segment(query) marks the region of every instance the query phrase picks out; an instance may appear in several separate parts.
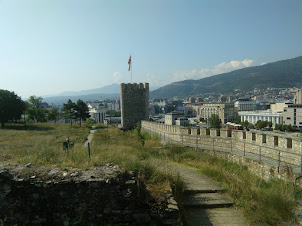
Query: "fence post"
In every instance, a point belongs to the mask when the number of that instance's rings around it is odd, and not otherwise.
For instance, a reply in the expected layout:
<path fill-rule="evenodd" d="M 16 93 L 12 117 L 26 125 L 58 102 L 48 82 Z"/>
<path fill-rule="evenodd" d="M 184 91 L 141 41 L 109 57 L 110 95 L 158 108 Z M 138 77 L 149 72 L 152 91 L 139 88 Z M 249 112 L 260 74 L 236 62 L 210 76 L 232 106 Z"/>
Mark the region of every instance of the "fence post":
<path fill-rule="evenodd" d="M 280 166 L 280 161 L 281 163 L 280 158 L 280 150 L 278 153 L 278 172 L 279 174 Z"/>
<path fill-rule="evenodd" d="M 232 137 L 231 139 L 231 153 L 232 151 Z"/>
<path fill-rule="evenodd" d="M 88 153 L 89 161 L 91 159 L 90 152 L 90 143 L 88 141 Z"/>
<path fill-rule="evenodd" d="M 213 146 L 212 144 L 213 148 L 212 146 L 214 152 L 214 136 L 212 139 Z"/>

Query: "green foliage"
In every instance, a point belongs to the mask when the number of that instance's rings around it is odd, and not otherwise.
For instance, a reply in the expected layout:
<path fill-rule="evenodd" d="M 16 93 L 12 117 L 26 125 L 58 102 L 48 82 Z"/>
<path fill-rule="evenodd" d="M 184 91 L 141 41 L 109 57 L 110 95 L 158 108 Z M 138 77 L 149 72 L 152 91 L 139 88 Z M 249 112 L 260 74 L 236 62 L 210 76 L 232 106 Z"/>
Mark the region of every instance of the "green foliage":
<path fill-rule="evenodd" d="M 52 121 L 57 122 L 59 118 L 60 115 L 58 109 L 54 107 L 55 108 L 53 108 L 49 111 L 48 112 L 47 120 L 50 121 Z"/>
<path fill-rule="evenodd" d="M 42 105 L 43 99 L 42 97 L 30 96 L 28 101 L 27 104 L 27 111 L 26 109 L 27 119 L 30 120 L 31 120 L 35 122 L 46 122 L 47 120 L 47 113 L 48 113 L 47 109 L 43 108 Z"/>
<path fill-rule="evenodd" d="M 10 120 L 19 120 L 21 117 L 22 113 L 24 113 L 25 108 L 25 104 L 21 99 L 21 98 L 14 93 L 6 90 L 0 90 L 0 120 L 2 127 L 4 127 L 4 123 L 8 122 Z"/>
<path fill-rule="evenodd" d="M 236 118 L 233 122 L 237 124 L 240 124 L 241 122 L 241 117 L 240 116 Z"/>
<path fill-rule="evenodd" d="M 294 130 L 291 125 L 280 124 L 276 124 L 275 129 L 278 130 L 282 131 L 293 132 Z"/>
<path fill-rule="evenodd" d="M 213 128 L 220 128 L 220 120 L 218 115 L 214 114 L 212 114 L 209 120 L 210 127 Z"/>
<path fill-rule="evenodd" d="M 62 111 L 65 118 L 66 119 L 70 119 L 71 123 L 71 127 L 72 125 L 72 120 L 76 119 L 76 104 L 74 103 L 69 99 L 66 104 L 63 104 L 63 108 Z"/>
<path fill-rule="evenodd" d="M 272 126 L 272 122 L 266 121 L 264 121 L 258 120 L 256 124 L 255 125 L 256 128 L 260 129 L 264 128 L 269 127 L 271 128 Z"/>
<path fill-rule="evenodd" d="M 81 126 L 81 121 L 84 120 L 85 120 L 90 117 L 89 113 L 89 109 L 86 103 L 79 99 L 77 102 L 76 107 L 76 118 L 80 120 L 80 128 Z"/>

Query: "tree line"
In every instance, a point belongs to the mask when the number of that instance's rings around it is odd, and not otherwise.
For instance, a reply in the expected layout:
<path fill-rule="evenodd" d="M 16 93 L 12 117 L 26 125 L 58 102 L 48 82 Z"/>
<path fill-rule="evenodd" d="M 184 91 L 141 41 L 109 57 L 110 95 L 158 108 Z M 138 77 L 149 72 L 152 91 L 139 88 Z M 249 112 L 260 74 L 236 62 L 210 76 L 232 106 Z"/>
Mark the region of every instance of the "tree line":
<path fill-rule="evenodd" d="M 80 127 L 82 121 L 90 117 L 89 113 L 89 109 L 86 103 L 79 99 L 75 104 L 70 99 L 64 104 L 61 112 L 55 107 L 48 109 L 43 106 L 43 97 L 30 96 L 28 101 L 24 101 L 18 96 L 13 92 L 6 90 L 0 90 L 0 122 L 2 127 L 4 127 L 4 124 L 11 121 L 16 121 L 20 120 L 22 115 L 26 116 L 26 121 L 43 122 L 52 121 L 57 122 L 61 118 L 70 119 L 72 125 L 73 120 L 80 122 Z"/>

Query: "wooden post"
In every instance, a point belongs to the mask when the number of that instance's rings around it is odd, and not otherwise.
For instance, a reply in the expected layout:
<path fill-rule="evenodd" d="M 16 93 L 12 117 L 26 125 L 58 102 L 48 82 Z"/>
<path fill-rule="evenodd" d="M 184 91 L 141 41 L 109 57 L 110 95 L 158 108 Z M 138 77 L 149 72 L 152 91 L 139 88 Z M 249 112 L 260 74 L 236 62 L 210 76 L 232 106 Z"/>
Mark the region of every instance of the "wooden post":
<path fill-rule="evenodd" d="M 90 143 L 88 141 L 88 153 L 89 161 L 91 159 L 90 150 Z"/>

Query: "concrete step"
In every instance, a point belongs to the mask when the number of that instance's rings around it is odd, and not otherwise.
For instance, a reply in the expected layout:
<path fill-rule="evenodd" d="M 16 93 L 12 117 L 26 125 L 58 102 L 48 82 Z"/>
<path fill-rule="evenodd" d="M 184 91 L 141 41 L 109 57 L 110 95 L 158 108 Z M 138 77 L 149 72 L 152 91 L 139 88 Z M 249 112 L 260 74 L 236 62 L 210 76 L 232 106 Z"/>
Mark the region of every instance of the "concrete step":
<path fill-rule="evenodd" d="M 194 194 L 186 195 L 184 198 L 184 206 L 191 207 L 213 208 L 228 207 L 233 205 L 233 202 L 227 195 L 218 193 L 197 193 L 199 194 Z"/>

